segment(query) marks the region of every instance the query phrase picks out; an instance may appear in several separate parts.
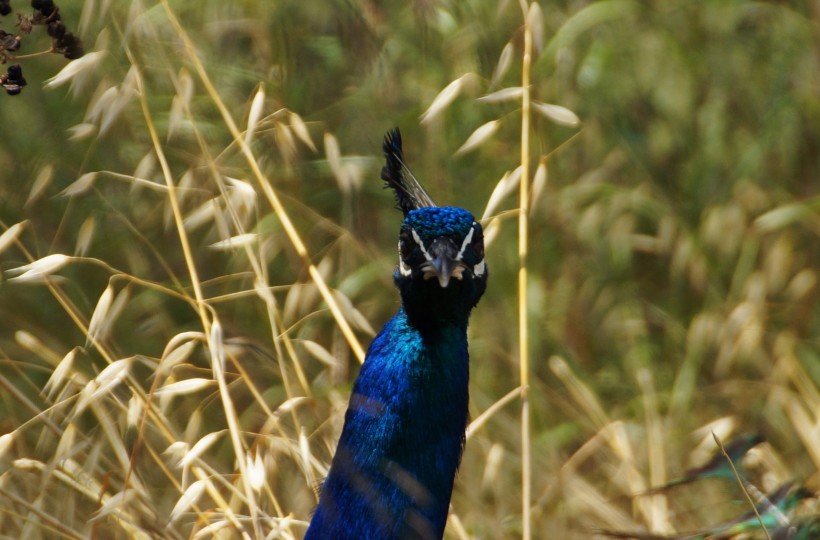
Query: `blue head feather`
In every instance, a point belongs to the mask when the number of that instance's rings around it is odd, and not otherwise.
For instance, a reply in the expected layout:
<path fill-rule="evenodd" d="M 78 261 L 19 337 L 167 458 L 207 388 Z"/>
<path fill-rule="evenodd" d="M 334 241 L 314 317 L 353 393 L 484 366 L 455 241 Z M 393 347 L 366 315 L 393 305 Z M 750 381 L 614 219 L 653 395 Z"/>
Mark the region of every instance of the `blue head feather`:
<path fill-rule="evenodd" d="M 416 232 L 427 246 L 437 237 L 446 236 L 460 242 L 467 235 L 475 220 L 472 214 L 465 209 L 446 206 L 448 207 L 425 207 L 409 211 L 406 217 L 404 223 Z"/>

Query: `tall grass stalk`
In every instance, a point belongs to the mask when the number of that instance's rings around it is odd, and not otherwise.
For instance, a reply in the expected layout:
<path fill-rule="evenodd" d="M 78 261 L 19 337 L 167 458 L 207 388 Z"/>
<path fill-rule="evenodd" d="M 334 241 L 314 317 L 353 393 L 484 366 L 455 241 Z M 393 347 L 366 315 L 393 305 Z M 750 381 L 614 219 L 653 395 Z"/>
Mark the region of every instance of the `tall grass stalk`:
<path fill-rule="evenodd" d="M 518 338 L 521 398 L 521 452 L 522 468 L 521 479 L 523 538 L 528 540 L 532 537 L 531 508 L 532 465 L 530 432 L 529 373 L 529 338 L 528 327 L 529 321 L 527 264 L 528 250 L 528 231 L 530 168 L 530 77 L 532 50 L 532 32 L 530 24 L 531 9 L 525 0 L 521 0 L 521 4 L 524 21 L 524 38 L 522 67 L 521 152 L 521 178 L 519 186 L 518 231 L 518 317 L 519 333 Z"/>

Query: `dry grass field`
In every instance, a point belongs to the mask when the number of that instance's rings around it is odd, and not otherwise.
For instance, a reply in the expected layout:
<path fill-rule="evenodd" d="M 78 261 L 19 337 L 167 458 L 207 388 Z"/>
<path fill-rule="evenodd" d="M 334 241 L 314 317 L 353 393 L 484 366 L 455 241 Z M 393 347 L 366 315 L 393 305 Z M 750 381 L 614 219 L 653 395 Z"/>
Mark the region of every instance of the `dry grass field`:
<path fill-rule="evenodd" d="M 19 60 L 29 85 L 0 103 L 0 539 L 302 538 L 316 501 L 315 490 L 328 470 L 362 352 L 399 304 L 392 277 L 400 215 L 380 179 L 382 134 L 399 125 L 409 165 L 438 203 L 464 206 L 480 217 L 486 232 L 490 285 L 471 320 L 471 421 L 445 538 L 602 538 L 605 530 L 636 538 L 816 538 L 820 466 L 820 6 L 817 1 L 448 1 L 376 2 L 371 0 L 188 2 L 179 0 L 59 1 L 62 19 L 84 39 L 86 54 L 70 62 L 56 54 Z M 765 438 L 737 460 L 738 478 L 722 459 L 692 482 L 648 493 L 719 455 L 715 435 L 727 447 L 751 433 Z M 49 48 L 45 33 L 32 32 L 16 55 Z M 0 18 L 0 29 L 14 33 L 16 18 Z M 15 11 L 30 10 L 28 2 L 11 1 Z M 755 500 L 766 528 L 753 517 Z"/>

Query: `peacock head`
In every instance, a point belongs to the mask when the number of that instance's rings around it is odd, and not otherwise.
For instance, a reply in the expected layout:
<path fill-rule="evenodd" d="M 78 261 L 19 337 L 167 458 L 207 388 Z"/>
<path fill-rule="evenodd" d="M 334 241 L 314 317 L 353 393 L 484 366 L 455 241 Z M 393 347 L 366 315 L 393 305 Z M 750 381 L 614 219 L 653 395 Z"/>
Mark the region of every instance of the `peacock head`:
<path fill-rule="evenodd" d="M 399 237 L 399 263 L 394 275 L 394 280 L 400 291 L 405 310 L 416 323 L 440 324 L 444 321 L 465 324 L 471 310 L 478 302 L 486 287 L 488 273 L 484 255 L 484 243 L 482 227 L 467 210 L 454 207 L 423 207 L 409 211 L 401 227 Z"/>
<path fill-rule="evenodd" d="M 397 129 L 386 134 L 384 145 L 386 164 L 382 171 L 382 177 L 395 192 L 398 205 L 405 215 L 399 234 L 399 264 L 393 277 L 401 293 L 403 304 L 411 317 L 439 322 L 445 320 L 466 321 L 472 308 L 477 304 L 486 287 L 488 273 L 484 255 L 484 240 L 482 227 L 470 212 L 459 207 L 437 207 L 409 170 L 403 160 L 400 135 Z"/>
<path fill-rule="evenodd" d="M 437 285 L 443 289 L 448 287 L 452 280 L 461 281 L 474 280 L 480 283 L 486 281 L 486 264 L 484 258 L 484 244 L 482 227 L 467 210 L 454 207 L 423 207 L 409 212 L 400 230 L 399 243 L 399 264 L 396 274 L 397 281 L 404 279 L 416 280 L 421 282 L 430 281 L 433 286 Z"/>

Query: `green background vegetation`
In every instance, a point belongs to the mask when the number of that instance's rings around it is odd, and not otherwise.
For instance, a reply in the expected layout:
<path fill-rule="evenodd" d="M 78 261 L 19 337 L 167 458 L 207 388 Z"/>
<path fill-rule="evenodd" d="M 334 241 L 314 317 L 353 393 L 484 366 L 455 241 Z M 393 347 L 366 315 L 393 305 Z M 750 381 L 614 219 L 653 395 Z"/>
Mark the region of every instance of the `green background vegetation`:
<path fill-rule="evenodd" d="M 66 63 L 56 54 L 22 62 L 29 85 L 20 96 L 0 99 L 0 232 L 23 221 L 21 234 L 0 253 L 0 435 L 0 488 L 0 531 L 8 537 L 186 538 L 231 514 L 256 516 L 256 527 L 241 519 L 247 533 L 300 538 L 315 501 L 312 489 L 330 460 L 358 363 L 262 190 L 193 62 L 193 50 L 239 129 L 245 130 L 255 94 L 265 92 L 262 113 L 250 142 L 251 151 L 364 346 L 398 306 L 391 280 L 400 215 L 378 178 L 382 134 L 399 125 L 409 165 L 438 203 L 464 206 L 480 217 L 500 179 L 520 165 L 521 101 L 476 101 L 483 95 L 520 84 L 523 18 L 519 2 L 482 0 L 390 2 L 281 0 L 268 2 L 61 2 L 62 20 L 80 32 L 89 52 L 105 51 L 68 83 L 47 90 L 42 84 Z M 758 448 L 747 474 L 765 492 L 792 478 L 816 491 L 820 482 L 820 56 L 820 5 L 816 2 L 658 1 L 542 2 L 533 22 L 532 98 L 574 110 L 582 124 L 569 128 L 534 112 L 530 141 L 533 171 L 543 163 L 548 175 L 535 185 L 530 215 L 529 293 L 533 509 L 532 529 L 538 538 L 589 538 L 597 528 L 667 531 L 701 529 L 748 510 L 734 481 L 704 481 L 660 497 L 631 499 L 627 496 L 676 476 L 714 451 L 710 429 L 728 440 L 737 433 L 762 432 L 769 440 Z M 518 386 L 517 194 L 514 189 L 485 219 L 490 286 L 471 321 L 471 411 L 474 419 Z M 469 438 L 455 492 L 448 538 L 514 538 L 522 533 L 520 403 L 513 399 Z M 227 395 L 214 383 L 189 393 L 149 397 L 151 389 L 190 379 L 213 379 L 205 325 L 193 302 L 191 263 L 199 274 L 209 322 L 218 318 L 225 338 Z M 229 432 L 229 415 L 248 455 L 257 457 L 267 483 L 249 504 Z M 14 279 L 13 269 L 54 253 L 75 256 L 45 283 Z M 157 152 L 161 151 L 175 185 L 193 258 L 186 262 Z M 448 84 L 466 74 L 462 90 L 448 106 L 423 122 L 419 118 Z M 453 155 L 478 126 L 499 119 L 498 130 L 474 151 Z M 204 477 L 213 487 L 169 521 L 183 491 Z M 259 234 L 250 249 L 214 249 L 211 245 L 242 233 Z M 219 436 L 198 458 L 178 468 L 179 459 L 209 432 Z M 184 341 L 194 345 L 167 370 L 156 366 Z M 47 38 L 35 29 L 20 53 L 48 48 Z M 127 360 L 112 386 L 102 370 L 115 360 Z M 226 177 L 254 187 L 257 197 L 247 196 Z M 110 285 L 114 301 L 106 310 L 97 305 Z M 513 56 L 507 70 L 497 70 L 506 46 Z M 94 340 L 82 329 L 99 313 Z M 221 530 L 224 538 L 236 537 L 236 522 Z M 185 331 L 205 334 L 171 341 Z"/>

